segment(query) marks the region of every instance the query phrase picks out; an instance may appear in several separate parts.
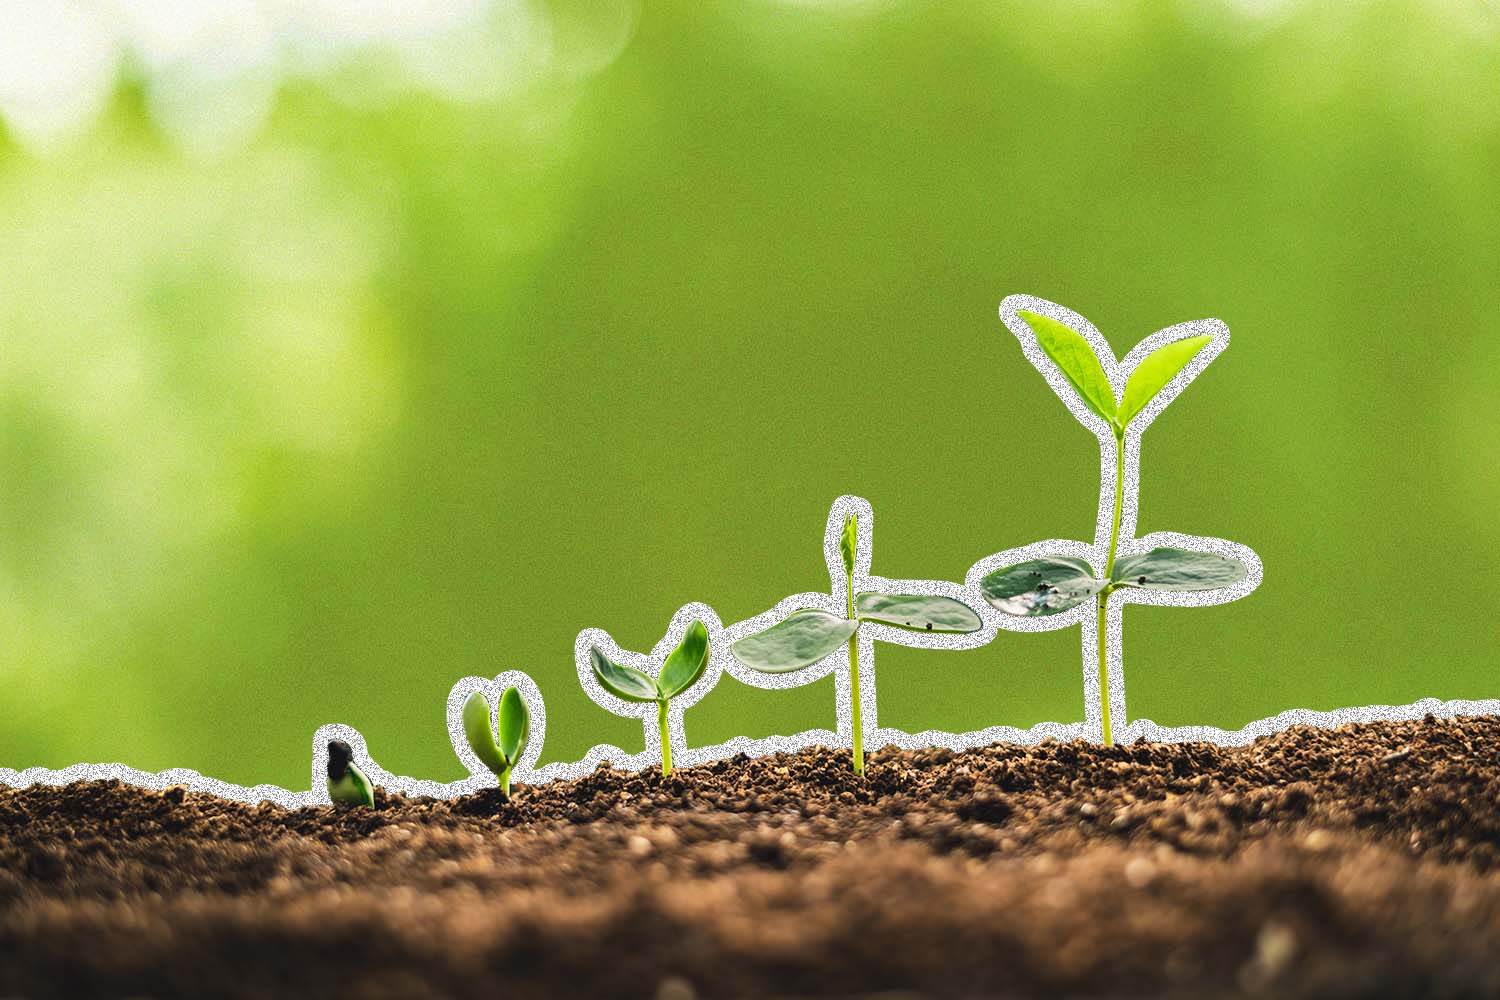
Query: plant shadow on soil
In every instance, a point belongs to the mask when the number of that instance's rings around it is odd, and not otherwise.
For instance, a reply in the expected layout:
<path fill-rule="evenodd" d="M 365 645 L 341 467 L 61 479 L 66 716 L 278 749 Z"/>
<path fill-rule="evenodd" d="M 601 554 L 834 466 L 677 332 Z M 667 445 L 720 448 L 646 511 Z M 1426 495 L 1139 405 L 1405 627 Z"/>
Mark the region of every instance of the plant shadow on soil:
<path fill-rule="evenodd" d="M 106 781 L 0 790 L 0 996 L 534 997 L 947 996 L 1464 996 L 1500 994 L 1500 718 L 1420 721 L 1293 729 L 1236 749 L 1200 744 L 995 746 L 966 752 L 885 750 L 872 755 L 865 781 L 851 775 L 846 751 L 825 750 L 714 762 L 673 773 L 598 770 L 580 779 L 522 788 L 510 803 L 490 791 L 450 801 L 379 795 L 374 809 L 255 807 L 175 788 L 156 793 Z"/>

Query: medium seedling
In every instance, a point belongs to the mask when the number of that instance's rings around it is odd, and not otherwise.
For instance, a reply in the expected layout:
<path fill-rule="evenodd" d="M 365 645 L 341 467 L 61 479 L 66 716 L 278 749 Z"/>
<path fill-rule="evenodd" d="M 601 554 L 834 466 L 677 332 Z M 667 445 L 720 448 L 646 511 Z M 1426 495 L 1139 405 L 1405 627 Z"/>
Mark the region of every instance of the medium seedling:
<path fill-rule="evenodd" d="M 709 640 L 707 630 L 702 621 L 694 621 L 687 629 L 681 641 L 668 656 L 655 678 L 636 668 L 613 662 L 596 647 L 590 648 L 590 660 L 594 677 L 607 692 L 629 703 L 656 703 L 664 777 L 672 772 L 671 746 L 668 728 L 670 700 L 690 688 L 703 674 L 709 661 Z"/>
<path fill-rule="evenodd" d="M 853 771 L 859 775 L 864 773 L 863 730 L 857 632 L 864 622 L 871 621 L 919 632 L 964 633 L 979 631 L 983 623 L 977 614 L 961 601 L 938 595 L 855 593 L 854 577 L 858 540 L 858 518 L 852 514 L 846 518 L 840 538 L 840 553 L 844 571 L 846 613 L 843 617 L 822 609 L 800 609 L 766 630 L 737 640 L 730 648 L 736 660 L 762 673 L 776 674 L 797 671 L 820 662 L 847 643 L 851 699 Z"/>
<path fill-rule="evenodd" d="M 462 712 L 463 729 L 469 746 L 477 758 L 495 774 L 503 797 L 509 798 L 511 794 L 511 773 L 525 747 L 530 734 L 530 714 L 518 688 L 510 687 L 503 692 L 498 705 L 498 733 L 492 721 L 490 704 L 483 692 L 475 691 L 465 701 Z"/>
<path fill-rule="evenodd" d="M 330 798 L 333 803 L 343 805 L 362 805 L 374 807 L 373 786 L 354 762 L 352 749 L 346 741 L 332 740 L 327 745 L 327 785 Z"/>
<path fill-rule="evenodd" d="M 1059 556 L 1031 560 L 997 570 L 982 578 L 980 585 L 985 598 L 1000 611 L 1013 616 L 1036 617 L 1062 614 L 1093 598 L 1097 604 L 1098 669 L 1103 743 L 1112 743 L 1107 677 L 1107 598 L 1116 590 L 1132 588 L 1156 591 L 1206 591 L 1229 587 L 1245 579 L 1249 570 L 1240 560 L 1208 552 L 1162 547 L 1117 559 L 1122 512 L 1126 431 L 1134 419 L 1214 338 L 1210 335 L 1191 336 L 1169 342 L 1142 359 L 1128 378 L 1123 394 L 1118 397 L 1090 341 L 1063 323 L 1034 312 L 1021 311 L 1017 314 L 1031 327 L 1040 346 L 1090 410 L 1105 421 L 1113 433 L 1115 468 L 1111 531 L 1102 573 L 1082 558 Z M 1106 503 L 1101 482 L 1101 508 Z"/>

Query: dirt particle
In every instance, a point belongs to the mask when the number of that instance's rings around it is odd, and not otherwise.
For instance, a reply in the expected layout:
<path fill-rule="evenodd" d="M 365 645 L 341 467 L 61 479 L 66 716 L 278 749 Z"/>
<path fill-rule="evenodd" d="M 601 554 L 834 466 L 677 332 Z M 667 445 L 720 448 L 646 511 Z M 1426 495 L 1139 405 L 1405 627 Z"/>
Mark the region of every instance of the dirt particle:
<path fill-rule="evenodd" d="M 1313 829 L 1303 839 L 1304 846 L 1309 850 L 1315 852 L 1325 852 L 1332 848 L 1335 842 L 1333 835 L 1323 829 Z"/>
<path fill-rule="evenodd" d="M 1157 873 L 1157 867 L 1150 859 L 1143 857 L 1134 857 L 1127 862 L 1124 868 L 1123 874 L 1127 884 L 1136 889 L 1142 889 L 1150 885 Z"/>
<path fill-rule="evenodd" d="M 1298 942 L 1295 932 L 1285 924 L 1273 919 L 1262 925 L 1256 937 L 1254 957 L 1241 971 L 1241 983 L 1247 990 L 1258 992 L 1265 989 L 1282 977 L 1297 954 Z"/>
<path fill-rule="evenodd" d="M 656 1000 L 696 1000 L 697 994 L 691 983 L 682 977 L 671 976 L 662 980 L 656 991 Z"/>

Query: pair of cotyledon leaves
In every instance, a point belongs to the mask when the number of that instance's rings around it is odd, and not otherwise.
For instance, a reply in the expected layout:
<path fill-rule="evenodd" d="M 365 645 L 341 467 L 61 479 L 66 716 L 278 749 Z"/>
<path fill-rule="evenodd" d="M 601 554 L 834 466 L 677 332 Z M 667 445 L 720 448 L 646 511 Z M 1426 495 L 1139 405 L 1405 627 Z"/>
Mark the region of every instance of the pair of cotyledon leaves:
<path fill-rule="evenodd" d="M 1247 569 L 1239 560 L 1211 553 L 1159 546 L 1144 553 L 1122 556 L 1117 560 L 1110 580 L 1095 577 L 1093 567 L 1083 559 L 1061 556 L 1032 560 L 1001 569 L 984 577 L 980 585 L 985 598 L 1002 613 L 1023 617 L 1039 617 L 1063 613 L 1090 599 L 1106 589 L 1128 588 L 1161 591 L 1202 591 L 1231 586 L 1247 577 Z"/>
<path fill-rule="evenodd" d="M 591 665 L 595 678 L 606 691 L 624 700 L 635 703 L 664 703 L 692 686 L 703 674 L 709 659 L 709 640 L 706 628 L 701 621 L 694 621 L 687 629 L 681 641 L 669 655 L 655 678 L 638 669 L 611 661 L 596 647 L 590 649 Z"/>
<path fill-rule="evenodd" d="M 983 623 L 977 614 L 963 602 L 937 595 L 884 594 L 871 592 L 859 594 L 854 602 L 855 614 L 851 619 L 820 609 L 800 609 L 764 631 L 740 639 L 731 646 L 734 657 L 751 668 L 766 673 L 787 673 L 818 663 L 848 641 L 864 621 L 873 621 L 912 631 L 963 633 L 978 631 Z M 846 574 L 852 573 L 857 541 L 857 524 L 852 515 L 846 522 L 839 544 Z"/>
<path fill-rule="evenodd" d="M 1088 562 L 1074 557 L 1052 557 L 1029 561 L 995 571 L 980 581 L 985 598 L 1004 614 L 1031 617 L 1061 614 L 1107 589 L 1132 588 L 1162 591 L 1202 591 L 1231 586 L 1247 577 L 1247 568 L 1238 560 L 1208 552 L 1162 547 L 1118 558 L 1109 579 L 1099 578 Z M 1143 359 L 1129 377 L 1123 396 L 1118 400 L 1093 348 L 1085 338 L 1067 326 L 1040 314 L 1024 311 L 1019 313 L 1036 334 L 1037 341 L 1090 409 L 1110 424 L 1119 439 L 1132 419 L 1213 339 L 1206 334 L 1170 342 Z"/>
<path fill-rule="evenodd" d="M 482 692 L 473 692 L 465 702 L 462 714 L 463 727 L 468 744 L 480 761 L 497 775 L 505 775 L 516 764 L 529 736 L 529 711 L 518 689 L 513 687 L 504 691 L 499 702 L 498 719 L 498 738 L 491 720 L 489 701 Z"/>

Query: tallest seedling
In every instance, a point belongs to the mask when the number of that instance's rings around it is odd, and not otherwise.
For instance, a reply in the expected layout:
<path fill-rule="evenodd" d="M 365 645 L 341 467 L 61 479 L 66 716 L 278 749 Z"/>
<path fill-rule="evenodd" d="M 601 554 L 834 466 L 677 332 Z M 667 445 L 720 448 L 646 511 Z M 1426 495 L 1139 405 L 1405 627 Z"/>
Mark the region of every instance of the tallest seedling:
<path fill-rule="evenodd" d="M 1096 601 L 1097 662 L 1102 742 L 1112 743 L 1108 678 L 1108 599 L 1118 590 L 1205 592 L 1231 587 L 1248 577 L 1244 562 L 1213 552 L 1174 547 L 1157 547 L 1120 556 L 1121 526 L 1125 497 L 1126 448 L 1133 430 L 1137 440 L 1141 427 L 1131 427 L 1153 401 L 1216 339 L 1213 334 L 1170 337 L 1135 362 L 1127 377 L 1104 345 L 1099 347 L 1124 385 L 1119 395 L 1092 342 L 1064 323 L 1035 311 L 1017 310 L 1015 315 L 1029 327 L 1041 349 L 1089 412 L 1103 421 L 1113 439 L 1113 496 L 1108 498 L 1101 483 L 1101 521 L 1108 510 L 1108 539 L 1101 567 L 1074 556 L 1051 556 L 1001 568 L 985 576 L 979 584 L 987 600 L 1003 613 L 1024 618 L 1060 615 L 1090 600 Z"/>

